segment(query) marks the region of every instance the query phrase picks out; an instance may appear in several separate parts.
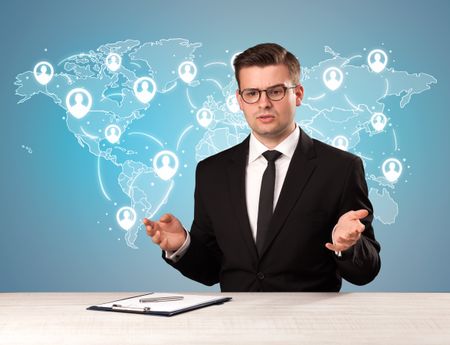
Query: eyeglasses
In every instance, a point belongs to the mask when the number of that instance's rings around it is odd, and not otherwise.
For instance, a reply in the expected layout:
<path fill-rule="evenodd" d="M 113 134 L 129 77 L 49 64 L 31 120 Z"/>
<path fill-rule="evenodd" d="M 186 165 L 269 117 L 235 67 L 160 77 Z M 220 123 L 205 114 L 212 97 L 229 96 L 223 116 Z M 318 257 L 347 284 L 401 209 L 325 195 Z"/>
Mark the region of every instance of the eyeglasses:
<path fill-rule="evenodd" d="M 278 101 L 282 100 L 285 96 L 288 89 L 294 89 L 299 85 L 290 86 L 292 87 L 287 87 L 283 85 L 276 85 L 263 90 L 252 88 L 245 89 L 238 91 L 245 103 L 249 104 L 253 104 L 259 101 L 261 97 L 262 92 L 266 92 L 268 98 L 273 101 Z"/>

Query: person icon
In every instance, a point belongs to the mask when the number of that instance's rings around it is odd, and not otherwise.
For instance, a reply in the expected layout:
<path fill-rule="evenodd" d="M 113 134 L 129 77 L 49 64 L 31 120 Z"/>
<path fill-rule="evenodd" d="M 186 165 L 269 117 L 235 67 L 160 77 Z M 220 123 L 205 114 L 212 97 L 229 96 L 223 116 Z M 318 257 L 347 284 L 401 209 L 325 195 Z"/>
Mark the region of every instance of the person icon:
<path fill-rule="evenodd" d="M 114 144 L 118 142 L 120 138 L 121 134 L 121 130 L 120 127 L 114 124 L 111 124 L 105 128 L 105 138 L 112 144 Z"/>
<path fill-rule="evenodd" d="M 206 108 L 202 108 L 198 110 L 196 114 L 197 121 L 202 127 L 207 128 L 211 123 L 213 119 L 213 115 L 209 109 Z"/>
<path fill-rule="evenodd" d="M 54 70 L 52 65 L 50 63 L 45 61 L 40 61 L 42 62 L 37 63 L 34 68 L 33 70 L 33 74 L 37 82 L 42 85 L 47 85 L 52 79 L 54 74 Z"/>
<path fill-rule="evenodd" d="M 323 81 L 326 87 L 332 91 L 334 91 L 338 89 L 341 85 L 343 81 L 343 74 L 341 70 L 339 68 L 335 67 L 329 67 L 324 71 L 323 76 Z"/>
<path fill-rule="evenodd" d="M 179 77 L 186 83 L 190 83 L 195 79 L 197 72 L 197 68 L 195 64 L 193 62 L 189 61 L 185 61 L 179 65 L 178 70 Z"/>
<path fill-rule="evenodd" d="M 135 210 L 130 207 L 126 206 L 119 209 L 116 214 L 116 219 L 119 226 L 123 229 L 127 231 L 133 227 L 136 222 L 137 216 Z"/>
<path fill-rule="evenodd" d="M 67 109 L 71 115 L 78 119 L 82 118 L 90 111 L 92 104 L 92 97 L 88 91 L 82 88 L 75 88 L 68 93 L 66 97 L 66 105 Z"/>
<path fill-rule="evenodd" d="M 392 183 L 396 182 L 399 178 L 402 172 L 402 165 L 400 161 L 398 159 L 394 158 L 389 158 L 384 161 L 382 165 L 382 170 L 383 174 L 386 179 L 387 180 Z"/>
<path fill-rule="evenodd" d="M 153 158 L 153 168 L 156 173 L 162 180 L 167 181 L 171 179 L 176 173 L 178 169 L 179 165 L 179 161 L 177 157 L 173 152 L 166 150 L 160 152 Z M 171 165 L 172 162 L 172 167 Z"/>
<path fill-rule="evenodd" d="M 385 127 L 387 123 L 387 118 L 383 113 L 379 112 L 375 112 L 371 117 L 370 122 L 371 120 L 372 127 L 378 132 L 382 131 Z"/>
<path fill-rule="evenodd" d="M 52 77 L 47 71 L 48 68 L 47 65 L 43 64 L 41 64 L 38 72 L 37 79 L 40 84 L 44 85 L 48 84 Z"/>
<path fill-rule="evenodd" d="M 230 60 L 230 64 L 232 68 L 233 72 L 235 70 L 234 65 L 234 61 L 238 55 L 242 53 L 243 52 L 238 52 L 234 54 L 233 54 Z"/>
<path fill-rule="evenodd" d="M 136 98 L 142 103 L 146 104 L 148 103 L 152 100 L 156 93 L 156 84 L 152 78 L 148 77 L 142 77 L 137 79 L 134 83 L 133 88 Z"/>
<path fill-rule="evenodd" d="M 388 60 L 387 54 L 382 50 L 380 49 L 376 49 L 371 51 L 368 55 L 367 59 L 369 67 L 370 67 L 373 72 L 378 73 L 382 72 L 385 68 L 387 64 Z"/>
<path fill-rule="evenodd" d="M 239 104 L 235 95 L 233 94 L 229 96 L 228 96 L 226 100 L 226 104 L 229 111 L 233 113 L 237 113 L 240 109 Z"/>
<path fill-rule="evenodd" d="M 349 143 L 347 137 L 346 137 L 342 135 L 337 135 L 332 141 L 332 146 L 333 146 L 342 150 L 347 151 Z"/>
<path fill-rule="evenodd" d="M 109 53 L 105 60 L 105 64 L 107 67 L 111 72 L 115 72 L 121 67 L 121 63 L 122 59 L 120 55 L 116 53 Z"/>

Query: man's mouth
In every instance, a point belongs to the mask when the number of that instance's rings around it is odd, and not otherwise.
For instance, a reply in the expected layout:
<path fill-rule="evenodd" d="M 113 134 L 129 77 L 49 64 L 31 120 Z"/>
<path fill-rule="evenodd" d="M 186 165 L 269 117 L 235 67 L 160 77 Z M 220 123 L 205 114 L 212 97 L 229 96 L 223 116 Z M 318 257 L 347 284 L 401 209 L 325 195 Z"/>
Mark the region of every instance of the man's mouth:
<path fill-rule="evenodd" d="M 271 114 L 260 114 L 262 115 L 258 115 L 257 118 L 258 119 L 264 119 L 275 118 L 275 116 Z"/>
<path fill-rule="evenodd" d="M 264 124 L 268 124 L 274 121 L 275 117 L 275 115 L 269 114 L 262 114 L 257 116 L 257 121 Z"/>

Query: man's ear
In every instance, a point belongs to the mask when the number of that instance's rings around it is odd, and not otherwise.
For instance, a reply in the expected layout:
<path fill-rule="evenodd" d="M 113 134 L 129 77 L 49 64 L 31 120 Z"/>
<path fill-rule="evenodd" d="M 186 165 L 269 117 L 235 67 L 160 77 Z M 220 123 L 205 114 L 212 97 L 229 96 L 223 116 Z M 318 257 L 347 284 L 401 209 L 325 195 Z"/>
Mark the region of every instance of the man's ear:
<path fill-rule="evenodd" d="M 304 93 L 304 89 L 302 85 L 300 84 L 298 85 L 297 85 L 295 89 L 294 89 L 296 97 L 296 105 L 297 107 L 301 105 Z"/>
<path fill-rule="evenodd" d="M 239 89 L 237 89 L 236 92 L 236 99 L 237 99 L 241 110 L 243 110 L 243 101 L 241 95 L 239 93 Z"/>

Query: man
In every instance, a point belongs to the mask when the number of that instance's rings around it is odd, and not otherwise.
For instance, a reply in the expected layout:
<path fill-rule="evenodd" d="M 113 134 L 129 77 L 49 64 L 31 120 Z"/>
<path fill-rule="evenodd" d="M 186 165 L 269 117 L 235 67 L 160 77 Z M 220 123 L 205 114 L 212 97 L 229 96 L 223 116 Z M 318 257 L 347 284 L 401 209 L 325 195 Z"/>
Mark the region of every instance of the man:
<path fill-rule="evenodd" d="M 148 234 L 163 251 L 163 258 L 184 275 L 206 285 L 220 283 L 221 291 L 340 291 L 342 278 L 357 285 L 367 284 L 374 279 L 380 270 L 379 245 L 375 239 L 372 226 L 373 212 L 368 196 L 362 161 L 359 157 L 312 139 L 295 124 L 295 108 L 301 105 L 304 90 L 300 83 L 300 64 L 293 55 L 277 44 L 260 44 L 241 53 L 234 61 L 235 73 L 239 88 L 235 93 L 252 133 L 240 144 L 206 159 L 198 164 L 196 172 L 195 204 L 194 219 L 190 232 L 185 231 L 179 220 L 170 214 L 163 215 L 159 221 L 143 220 Z"/>

